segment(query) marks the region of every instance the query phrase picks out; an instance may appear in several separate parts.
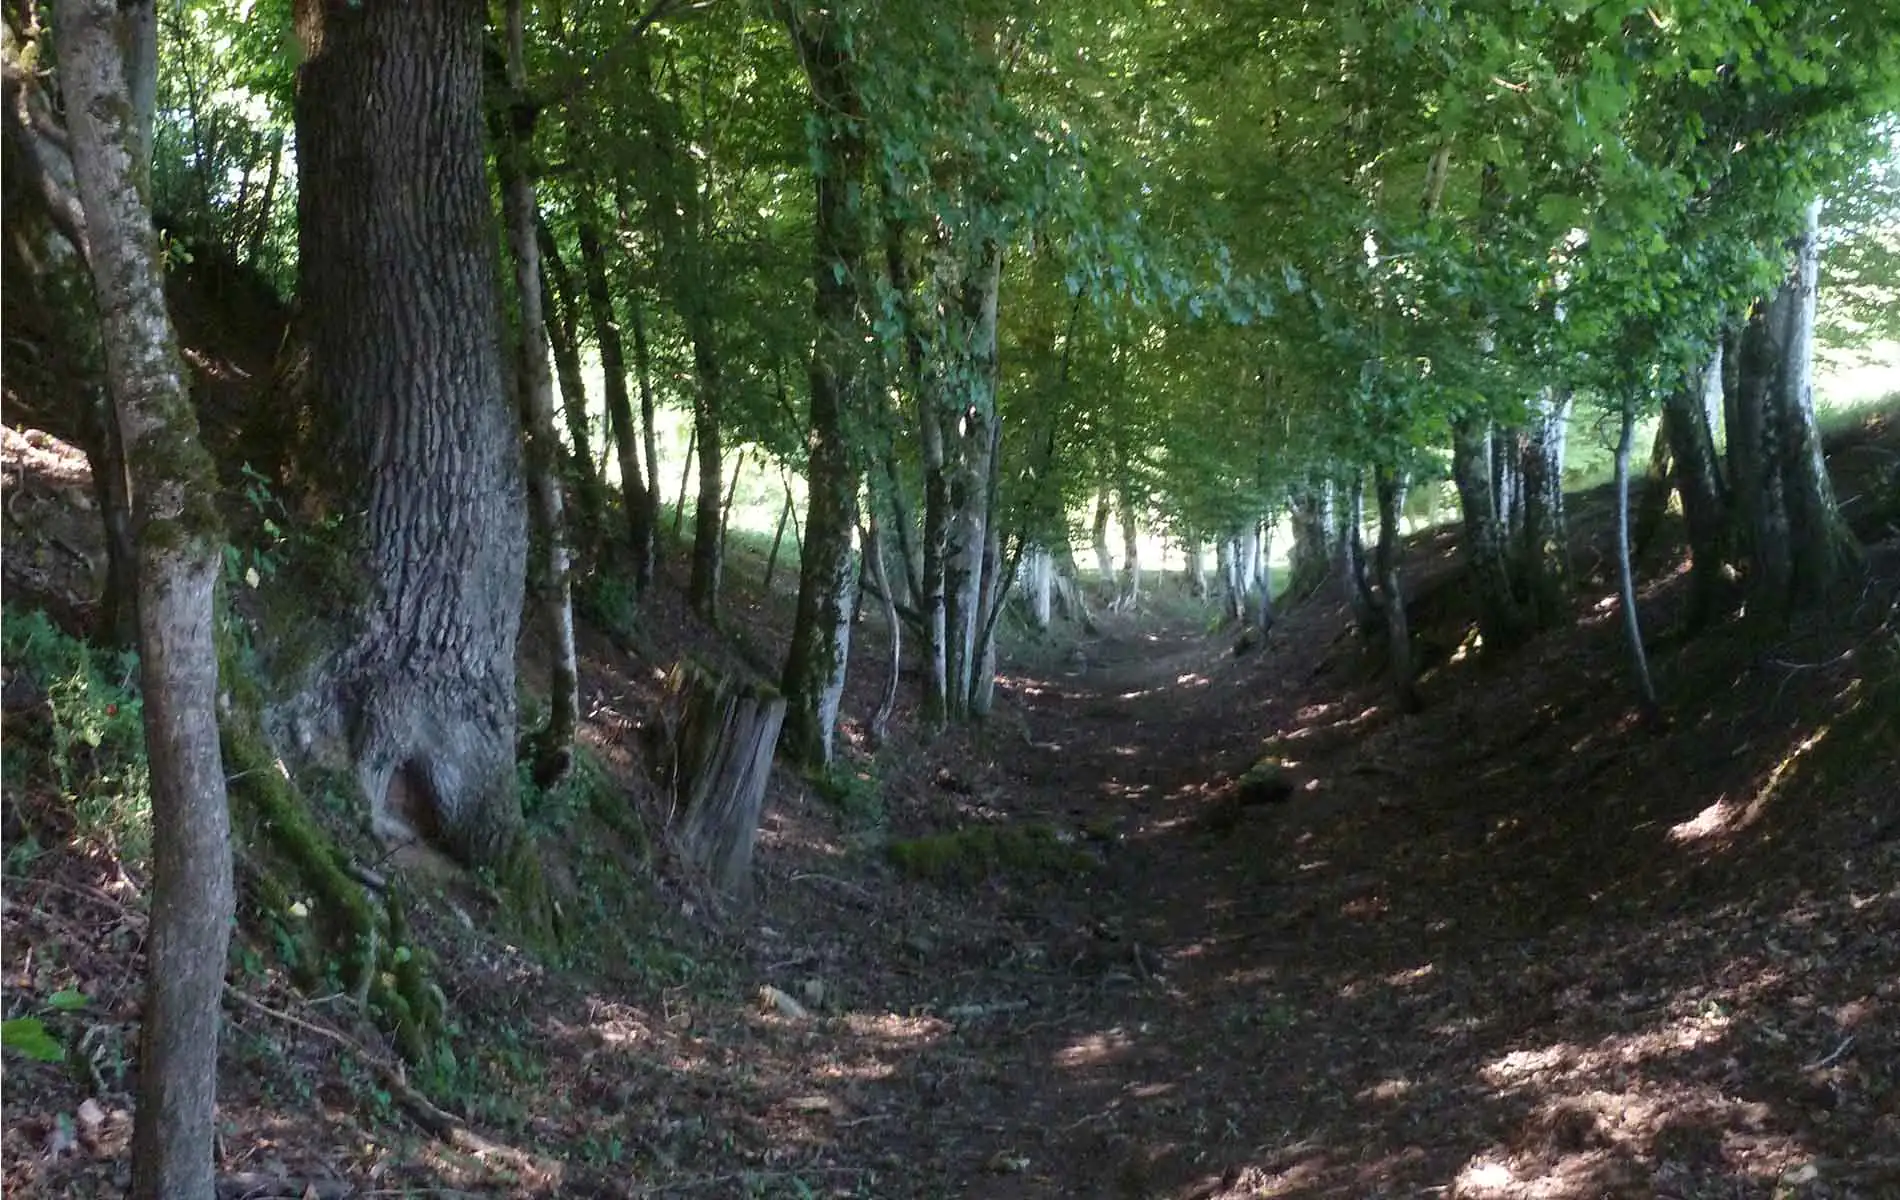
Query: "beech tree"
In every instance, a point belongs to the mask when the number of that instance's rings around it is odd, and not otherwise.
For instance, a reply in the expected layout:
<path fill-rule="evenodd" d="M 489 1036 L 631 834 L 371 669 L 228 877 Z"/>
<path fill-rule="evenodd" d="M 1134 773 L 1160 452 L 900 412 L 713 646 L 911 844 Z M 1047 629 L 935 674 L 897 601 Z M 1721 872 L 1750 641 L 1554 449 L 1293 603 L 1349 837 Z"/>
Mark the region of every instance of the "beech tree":
<path fill-rule="evenodd" d="M 212 463 L 202 444 L 165 298 L 158 239 L 147 206 L 149 133 L 136 92 L 155 70 L 154 44 L 136 35 L 154 19 L 151 3 L 126 6 L 101 0 L 59 0 L 57 38 L 73 176 L 83 211 L 87 257 L 102 319 L 107 384 L 127 454 L 137 552 L 138 640 L 147 752 L 151 759 L 153 892 L 146 956 L 147 992 L 141 1022 L 139 1101 L 134 1126 L 132 1195 L 140 1200 L 207 1200 L 215 1194 L 214 1147 L 221 998 L 234 904 L 230 826 L 217 717 L 218 665 L 215 594 L 223 547 Z"/>

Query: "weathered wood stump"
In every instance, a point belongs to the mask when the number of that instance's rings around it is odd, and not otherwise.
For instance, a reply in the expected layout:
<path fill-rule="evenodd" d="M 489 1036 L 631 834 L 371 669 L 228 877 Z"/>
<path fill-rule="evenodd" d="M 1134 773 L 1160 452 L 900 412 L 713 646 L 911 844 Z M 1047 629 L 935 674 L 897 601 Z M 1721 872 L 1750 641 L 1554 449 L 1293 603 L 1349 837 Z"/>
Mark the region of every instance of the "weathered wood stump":
<path fill-rule="evenodd" d="M 738 684 L 696 664 L 682 663 L 669 676 L 664 704 L 666 728 L 661 777 L 672 792 L 669 826 L 673 843 L 684 861 L 703 873 L 714 890 L 727 899 L 744 900 L 750 892 L 752 858 L 766 786 L 787 702 L 767 683 Z"/>

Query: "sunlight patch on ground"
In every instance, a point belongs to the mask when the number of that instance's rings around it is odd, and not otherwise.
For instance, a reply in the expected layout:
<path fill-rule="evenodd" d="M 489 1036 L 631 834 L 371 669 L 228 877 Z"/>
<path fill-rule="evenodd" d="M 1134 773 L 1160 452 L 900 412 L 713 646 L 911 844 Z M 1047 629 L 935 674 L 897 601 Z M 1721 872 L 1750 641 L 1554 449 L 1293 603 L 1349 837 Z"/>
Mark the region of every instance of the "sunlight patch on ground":
<path fill-rule="evenodd" d="M 1567 1156 L 1548 1169 L 1532 1167 L 1521 1176 L 1509 1162 L 1490 1156 L 1476 1157 L 1460 1171 L 1453 1184 L 1451 1195 L 1462 1200 L 1567 1200 L 1601 1196 L 1604 1188 L 1603 1169 L 1610 1157 L 1606 1152 L 1596 1151 Z"/>
<path fill-rule="evenodd" d="M 1134 1045 L 1134 1041 L 1124 1029 L 1118 1027 L 1086 1035 L 1056 1053 L 1054 1060 L 1056 1065 L 1068 1069 L 1077 1069 L 1108 1064 L 1125 1054 Z"/>
<path fill-rule="evenodd" d="M 1689 819 L 1672 826 L 1668 831 L 1668 840 L 1680 844 L 1691 844 L 1737 833 L 1757 821 L 1778 791 L 1791 769 L 1825 740 L 1832 727 L 1825 725 L 1800 741 L 1771 769 L 1755 796 L 1745 805 L 1734 802 L 1724 795 Z"/>

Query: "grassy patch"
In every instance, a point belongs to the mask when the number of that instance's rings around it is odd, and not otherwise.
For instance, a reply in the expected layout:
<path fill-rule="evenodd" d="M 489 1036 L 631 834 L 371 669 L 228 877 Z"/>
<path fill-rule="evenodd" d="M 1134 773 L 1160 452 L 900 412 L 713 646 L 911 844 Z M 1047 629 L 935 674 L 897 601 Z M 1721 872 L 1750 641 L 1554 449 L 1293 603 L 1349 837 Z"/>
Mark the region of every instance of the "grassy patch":
<path fill-rule="evenodd" d="M 1094 867 L 1094 859 L 1045 823 L 1022 825 L 979 825 L 947 833 L 893 841 L 886 848 L 887 859 L 906 877 L 939 884 L 974 884 L 999 874 L 1052 877 L 1076 874 Z"/>

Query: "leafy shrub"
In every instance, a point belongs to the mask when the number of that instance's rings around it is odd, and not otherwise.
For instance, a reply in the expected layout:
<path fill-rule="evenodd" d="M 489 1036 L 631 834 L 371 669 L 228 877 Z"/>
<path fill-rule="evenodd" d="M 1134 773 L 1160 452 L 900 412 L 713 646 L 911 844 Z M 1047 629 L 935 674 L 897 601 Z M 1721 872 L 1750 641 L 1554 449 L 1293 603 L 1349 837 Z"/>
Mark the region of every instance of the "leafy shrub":
<path fill-rule="evenodd" d="M 78 834 L 129 860 L 143 860 L 149 849 L 151 809 L 150 775 L 143 734 L 138 655 L 133 651 L 104 651 L 57 629 L 42 611 L 18 612 L 8 609 L 0 626 L 0 649 L 15 688 L 44 698 L 7 732 L 39 752 L 7 755 L 9 789 L 50 785 L 71 809 Z"/>

